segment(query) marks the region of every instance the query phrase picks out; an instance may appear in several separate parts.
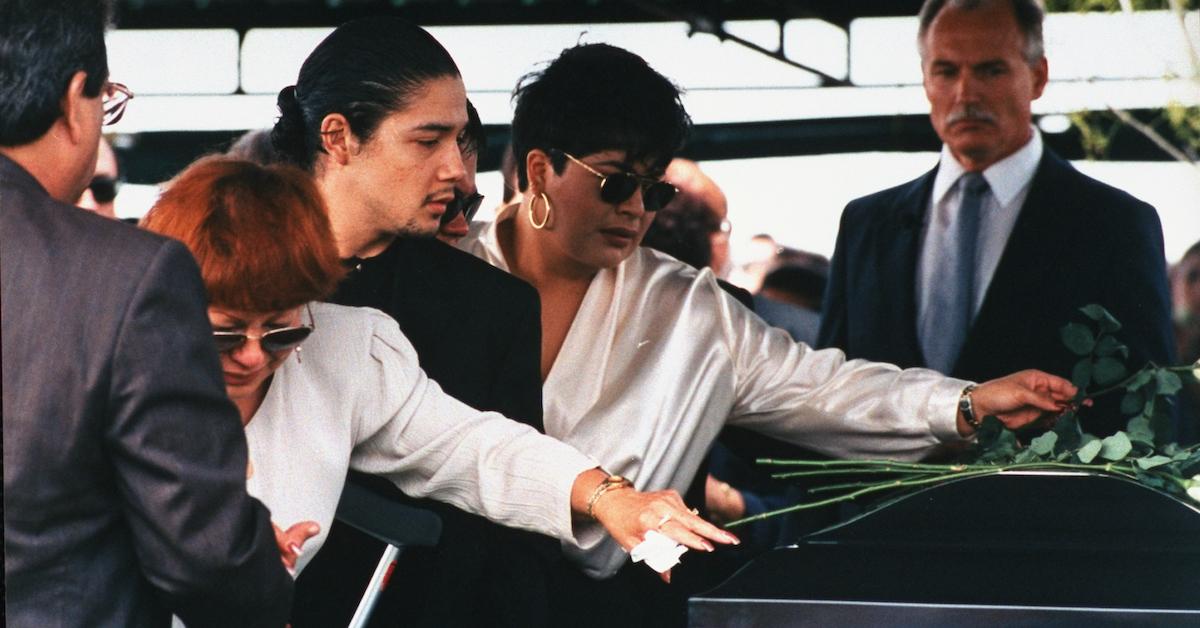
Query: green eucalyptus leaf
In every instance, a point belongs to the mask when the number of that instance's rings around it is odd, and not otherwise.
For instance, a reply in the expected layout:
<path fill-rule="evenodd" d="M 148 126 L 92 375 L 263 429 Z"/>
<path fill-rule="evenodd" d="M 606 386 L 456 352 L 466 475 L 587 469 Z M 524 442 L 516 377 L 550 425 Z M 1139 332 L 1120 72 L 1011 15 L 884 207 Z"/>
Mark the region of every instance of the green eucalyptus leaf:
<path fill-rule="evenodd" d="M 1112 461 L 1119 461 L 1124 459 L 1132 450 L 1133 446 L 1131 440 L 1125 432 L 1120 431 L 1103 439 L 1101 448 L 1099 454 L 1102 458 Z"/>
<path fill-rule="evenodd" d="M 1121 323 L 1114 317 L 1105 310 L 1104 317 L 1099 321 L 1099 326 L 1102 331 L 1110 333 L 1118 331 L 1122 328 Z"/>
<path fill-rule="evenodd" d="M 1161 369 L 1156 371 L 1155 378 L 1157 385 L 1158 394 L 1163 395 L 1172 395 L 1179 391 L 1182 386 L 1182 382 L 1178 375 L 1170 371 Z"/>
<path fill-rule="evenodd" d="M 1081 324 L 1075 323 L 1069 323 L 1061 329 L 1060 334 L 1062 341 L 1067 348 L 1073 353 L 1080 356 L 1089 356 L 1095 346 L 1096 341 L 1092 331 L 1087 327 Z"/>
<path fill-rule="evenodd" d="M 1158 398 L 1155 394 L 1147 397 L 1146 401 L 1143 408 L 1142 415 L 1143 416 L 1151 420 L 1155 413 L 1156 403 Z"/>
<path fill-rule="evenodd" d="M 1106 335 L 1098 338 L 1094 353 L 1098 356 L 1106 357 L 1119 354 L 1124 358 L 1128 358 L 1129 352 L 1128 347 L 1122 344 L 1114 337 L 1110 335 Z"/>
<path fill-rule="evenodd" d="M 1076 454 L 1082 463 L 1087 464 L 1092 462 L 1102 449 L 1102 443 L 1099 439 L 1089 441 L 1080 447 Z"/>
<path fill-rule="evenodd" d="M 1072 372 L 1071 380 L 1073 385 L 1075 385 L 1081 395 L 1086 390 L 1091 380 L 1093 367 L 1090 359 L 1085 358 L 1077 362 Z"/>
<path fill-rule="evenodd" d="M 1037 461 L 1038 456 L 1035 452 L 1028 448 L 1020 450 L 1013 459 L 1013 463 L 1019 464 Z"/>
<path fill-rule="evenodd" d="M 1141 469 L 1146 470 L 1161 466 L 1172 462 L 1170 457 L 1159 455 L 1155 455 L 1136 459 L 1135 462 Z"/>
<path fill-rule="evenodd" d="M 1147 446 L 1153 449 L 1155 440 L 1155 431 L 1152 426 L 1150 419 L 1143 416 L 1138 416 L 1128 420 L 1126 431 L 1130 440 Z"/>
<path fill-rule="evenodd" d="M 1092 377 L 1096 383 L 1102 386 L 1106 386 L 1117 382 L 1127 374 L 1125 366 L 1119 361 L 1110 357 L 1104 357 L 1097 360 L 1093 367 Z"/>
<path fill-rule="evenodd" d="M 1100 305 L 1096 304 L 1090 304 L 1080 308 L 1080 310 L 1085 316 L 1098 323 L 1101 330 L 1107 332 L 1114 332 L 1120 329 L 1121 325 L 1117 320 L 1107 309 Z"/>
<path fill-rule="evenodd" d="M 1141 388 L 1154 379 L 1154 374 L 1152 370 L 1144 369 L 1138 372 L 1125 387 L 1127 391 L 1134 391 Z"/>
<path fill-rule="evenodd" d="M 1173 482 L 1169 482 L 1165 479 L 1156 475 L 1151 474 L 1138 471 L 1137 474 L 1138 481 L 1152 488 L 1160 490 L 1168 490 Z"/>
<path fill-rule="evenodd" d="M 1200 451 L 1194 451 L 1189 453 L 1188 457 L 1180 463 L 1179 469 L 1182 476 L 1190 476 L 1200 472 Z"/>
<path fill-rule="evenodd" d="M 1057 435 L 1055 449 L 1060 452 L 1067 451 L 1068 453 L 1079 447 L 1083 441 L 1083 435 L 1078 423 L 1076 415 L 1074 411 L 1069 410 L 1061 415 L 1056 421 L 1052 431 Z"/>
<path fill-rule="evenodd" d="M 1141 394 L 1135 391 L 1126 393 L 1122 399 L 1120 410 L 1122 414 L 1127 416 L 1141 413 L 1144 407 L 1144 400 Z"/>
<path fill-rule="evenodd" d="M 1039 456 L 1046 456 L 1052 453 L 1059 436 L 1054 431 L 1049 431 L 1033 439 L 1029 445 L 1028 450 Z"/>

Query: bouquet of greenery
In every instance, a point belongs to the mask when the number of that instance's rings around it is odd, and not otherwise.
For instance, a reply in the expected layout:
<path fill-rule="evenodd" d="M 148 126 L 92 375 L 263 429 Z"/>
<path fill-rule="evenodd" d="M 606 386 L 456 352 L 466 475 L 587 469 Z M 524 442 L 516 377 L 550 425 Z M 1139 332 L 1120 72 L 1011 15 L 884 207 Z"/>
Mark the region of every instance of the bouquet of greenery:
<path fill-rule="evenodd" d="M 827 483 L 808 490 L 816 500 L 730 522 L 728 528 L 795 511 L 817 508 L 879 494 L 914 489 L 955 479 L 1016 471 L 1047 470 L 1077 470 L 1125 477 L 1162 492 L 1200 502 L 1200 443 L 1186 448 L 1167 441 L 1170 403 L 1182 386 L 1181 375 L 1200 379 L 1200 363 L 1183 366 L 1160 366 L 1151 362 L 1130 374 L 1122 360 L 1128 359 L 1129 351 L 1115 336 L 1122 326 L 1104 307 L 1092 304 L 1079 309 L 1088 323 L 1069 323 L 1061 329 L 1061 339 L 1069 351 L 1080 357 L 1070 377 L 1079 390 L 1076 402 L 1122 392 L 1121 413 L 1131 417 L 1125 430 L 1102 439 L 1082 431 L 1073 410 L 1062 414 L 1052 428 L 1024 444 L 995 417 L 984 417 L 974 444 L 959 461 L 947 464 L 907 463 L 884 460 L 793 460 L 759 459 L 759 464 L 781 468 L 776 479 L 817 478 L 847 481 Z M 855 477 L 870 479 L 854 481 Z"/>

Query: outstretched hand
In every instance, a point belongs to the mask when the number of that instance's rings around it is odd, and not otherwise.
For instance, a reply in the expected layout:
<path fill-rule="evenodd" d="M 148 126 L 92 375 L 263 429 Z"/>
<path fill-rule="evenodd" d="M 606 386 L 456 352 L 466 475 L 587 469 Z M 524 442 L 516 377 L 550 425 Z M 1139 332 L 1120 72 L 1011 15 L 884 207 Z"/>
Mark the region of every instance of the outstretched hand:
<path fill-rule="evenodd" d="M 320 525 L 313 521 L 302 521 L 293 525 L 284 531 L 276 524 L 272 523 L 278 548 L 280 550 L 282 562 L 293 575 L 298 558 L 303 554 L 303 546 L 306 541 L 320 532 Z"/>
<path fill-rule="evenodd" d="M 1053 419 L 1070 408 L 1077 389 L 1070 381 L 1038 370 L 1026 370 L 980 384 L 972 394 L 975 417 L 996 416 L 1009 430 L 1016 430 L 1041 419 Z M 969 436 L 973 431 L 959 416 L 959 432 Z"/>
<path fill-rule="evenodd" d="M 640 543 L 649 531 L 656 531 L 692 549 L 709 552 L 714 550 L 713 542 L 724 544 L 740 544 L 736 536 L 717 527 L 701 518 L 686 506 L 678 492 L 671 490 L 652 492 L 640 492 L 631 488 L 609 491 L 597 501 L 593 512 L 594 516 L 627 552 Z M 670 570 L 662 574 L 663 581 L 670 582 Z"/>

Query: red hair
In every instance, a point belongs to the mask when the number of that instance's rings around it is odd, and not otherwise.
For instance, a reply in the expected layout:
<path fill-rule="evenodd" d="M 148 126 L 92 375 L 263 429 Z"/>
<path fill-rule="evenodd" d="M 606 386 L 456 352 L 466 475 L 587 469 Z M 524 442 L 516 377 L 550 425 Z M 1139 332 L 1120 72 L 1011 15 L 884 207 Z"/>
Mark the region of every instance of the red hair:
<path fill-rule="evenodd" d="M 182 241 L 198 262 L 211 305 L 254 313 L 278 312 L 328 297 L 344 274 L 323 199 L 308 173 L 287 165 L 262 166 L 251 162 L 217 157 L 202 159 L 187 168 L 171 183 L 140 224 L 148 230 Z"/>

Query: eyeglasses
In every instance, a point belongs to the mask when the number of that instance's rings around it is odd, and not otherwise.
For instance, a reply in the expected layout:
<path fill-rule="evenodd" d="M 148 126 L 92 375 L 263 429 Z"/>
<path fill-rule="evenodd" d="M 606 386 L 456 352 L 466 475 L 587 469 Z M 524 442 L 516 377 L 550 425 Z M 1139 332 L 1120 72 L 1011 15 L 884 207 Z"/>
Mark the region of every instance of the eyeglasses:
<path fill-rule="evenodd" d="M 122 118 L 127 104 L 134 96 L 133 92 L 123 84 L 114 82 L 106 82 L 103 88 L 103 98 L 102 105 L 103 113 L 102 126 L 108 126 L 114 124 Z"/>
<path fill-rule="evenodd" d="M 99 203 L 108 203 L 113 202 L 117 193 L 117 179 L 106 175 L 96 175 L 90 182 L 88 188 L 90 190 L 95 201 Z"/>
<path fill-rule="evenodd" d="M 219 353 L 227 353 L 238 349 L 250 340 L 258 341 L 263 351 L 269 353 L 280 353 L 295 348 L 307 339 L 315 328 L 315 321 L 312 317 L 311 307 L 308 312 L 311 324 L 298 326 L 275 329 L 258 336 L 249 335 L 243 332 L 219 331 L 214 331 L 213 336 Z"/>
<path fill-rule="evenodd" d="M 631 197 L 640 187 L 643 194 L 643 205 L 646 211 L 657 211 L 663 207 L 675 196 L 677 189 L 667 182 L 627 172 L 621 172 L 605 175 L 568 153 L 559 149 L 559 152 L 578 165 L 600 179 L 600 196 L 605 202 L 615 205 L 622 203 Z"/>
<path fill-rule="evenodd" d="M 476 192 L 469 195 L 465 195 L 456 188 L 454 191 L 454 199 L 447 204 L 445 211 L 440 220 L 440 225 L 444 226 L 450 223 L 461 213 L 464 217 L 466 222 L 470 223 L 473 217 L 480 207 L 485 196 Z"/>

